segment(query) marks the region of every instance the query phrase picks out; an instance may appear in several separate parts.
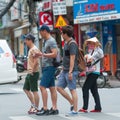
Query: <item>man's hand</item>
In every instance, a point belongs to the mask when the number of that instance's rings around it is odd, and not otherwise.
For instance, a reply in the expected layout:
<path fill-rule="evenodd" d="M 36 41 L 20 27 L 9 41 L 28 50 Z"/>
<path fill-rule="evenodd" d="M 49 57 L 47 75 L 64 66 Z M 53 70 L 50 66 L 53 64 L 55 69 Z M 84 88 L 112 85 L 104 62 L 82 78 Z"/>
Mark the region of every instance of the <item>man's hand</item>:
<path fill-rule="evenodd" d="M 73 76 L 72 73 L 68 73 L 68 79 L 72 81 L 73 80 Z"/>
<path fill-rule="evenodd" d="M 34 53 L 36 54 L 32 57 L 42 57 L 43 55 L 43 53 L 41 52 L 37 52 L 39 53 Z"/>

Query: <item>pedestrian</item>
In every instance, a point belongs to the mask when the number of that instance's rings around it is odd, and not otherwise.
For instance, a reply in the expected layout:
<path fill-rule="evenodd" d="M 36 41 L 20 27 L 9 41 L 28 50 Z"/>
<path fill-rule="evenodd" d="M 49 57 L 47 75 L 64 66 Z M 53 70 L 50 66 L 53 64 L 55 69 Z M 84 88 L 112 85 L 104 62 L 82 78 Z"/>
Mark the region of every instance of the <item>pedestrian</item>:
<path fill-rule="evenodd" d="M 35 37 L 31 34 L 27 34 L 25 37 L 25 42 L 28 48 L 29 48 L 28 59 L 28 63 L 27 67 L 28 73 L 25 80 L 24 87 L 23 86 L 24 91 L 29 99 L 31 103 L 31 107 L 29 111 L 27 112 L 30 114 L 34 114 L 34 113 L 38 112 L 39 102 L 38 86 L 39 72 L 39 58 L 35 57 L 37 58 L 34 57 L 35 53 L 41 52 L 39 50 L 34 44 Z"/>
<path fill-rule="evenodd" d="M 78 63 L 77 58 L 78 52 L 78 48 L 77 44 L 76 44 L 74 39 L 72 38 L 73 34 L 73 30 L 72 26 L 66 26 L 62 28 L 62 33 L 61 31 L 62 36 L 65 41 L 65 43 L 63 53 L 63 71 L 61 73 L 58 78 L 57 89 L 60 94 L 70 103 L 70 113 L 68 114 L 73 115 L 77 115 L 78 111 L 76 110 L 78 110 L 77 105 L 78 107 L 78 96 L 76 90 L 76 80 L 78 76 Z M 68 87 L 69 89 L 72 96 L 71 98 L 68 93 L 64 90 L 68 85 Z"/>
<path fill-rule="evenodd" d="M 87 64 L 87 72 L 86 70 L 87 77 L 84 85 L 82 89 L 83 93 L 83 108 L 78 111 L 81 112 L 88 112 L 87 109 L 88 109 L 89 95 L 89 90 L 90 90 L 93 96 L 95 102 L 95 106 L 94 110 L 89 111 L 92 112 L 101 112 L 102 109 L 101 106 L 98 90 L 97 85 L 97 78 L 99 77 L 100 73 L 100 59 L 103 58 L 104 54 L 103 56 L 103 50 L 101 49 L 101 45 L 97 38 L 95 37 L 90 39 L 89 39 L 85 41 L 88 48 L 88 54 L 85 55 L 85 59 Z"/>
<path fill-rule="evenodd" d="M 51 35 L 50 33 L 50 29 L 47 25 L 43 25 L 39 30 L 42 38 L 43 38 L 44 42 L 43 40 L 42 53 L 43 54 L 39 53 L 41 54 L 36 54 L 36 56 L 39 55 L 37 56 L 42 56 L 42 76 L 40 84 L 40 89 L 42 94 L 43 106 L 43 107 L 40 112 L 39 112 L 35 115 L 41 115 L 39 116 L 46 115 L 55 115 L 59 114 L 59 112 L 57 108 L 57 92 L 55 86 L 55 81 L 54 74 L 55 76 L 56 67 L 54 67 L 53 60 L 54 59 L 57 57 L 57 50 L 58 50 L 56 41 L 55 40 Z M 48 100 L 48 94 L 46 89 L 49 88 L 51 95 L 52 103 L 52 107 L 49 111 L 48 108 L 47 102 Z"/>

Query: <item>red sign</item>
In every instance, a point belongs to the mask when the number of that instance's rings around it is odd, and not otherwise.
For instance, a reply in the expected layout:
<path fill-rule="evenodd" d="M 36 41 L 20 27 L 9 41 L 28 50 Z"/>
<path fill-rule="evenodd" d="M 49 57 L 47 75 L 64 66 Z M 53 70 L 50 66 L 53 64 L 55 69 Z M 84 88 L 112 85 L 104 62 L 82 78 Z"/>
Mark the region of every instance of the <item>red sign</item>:
<path fill-rule="evenodd" d="M 52 6 L 51 4 L 51 0 L 46 0 L 45 2 L 44 0 L 43 6 L 43 10 L 46 11 L 51 10 Z"/>
<path fill-rule="evenodd" d="M 40 12 L 39 14 L 40 26 L 42 26 L 44 24 L 48 25 L 52 31 L 53 27 L 53 16 L 51 12 Z"/>
<path fill-rule="evenodd" d="M 113 10 L 115 9 L 115 5 L 114 4 L 110 4 L 99 6 L 98 2 L 97 4 L 87 4 L 85 5 L 85 9 L 86 13 L 96 12 L 100 11 L 104 11 Z"/>

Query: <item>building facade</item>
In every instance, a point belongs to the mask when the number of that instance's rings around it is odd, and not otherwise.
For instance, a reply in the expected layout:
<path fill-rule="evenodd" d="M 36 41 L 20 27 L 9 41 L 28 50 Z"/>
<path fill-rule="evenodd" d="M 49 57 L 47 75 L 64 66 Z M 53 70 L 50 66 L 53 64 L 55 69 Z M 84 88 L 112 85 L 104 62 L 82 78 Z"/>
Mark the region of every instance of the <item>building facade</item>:
<path fill-rule="evenodd" d="M 105 1 L 95 0 L 74 0 L 74 24 L 78 25 L 79 41 L 79 42 L 82 48 L 83 44 L 83 42 L 88 38 L 96 36 L 100 41 L 102 43 L 104 52 L 105 54 L 104 67 L 105 67 L 107 71 L 111 71 L 113 75 L 115 73 L 118 66 L 119 66 L 120 60 L 120 46 L 119 48 L 120 42 L 120 9 L 119 4 L 120 6 L 120 1 L 118 0 L 109 0 Z"/>

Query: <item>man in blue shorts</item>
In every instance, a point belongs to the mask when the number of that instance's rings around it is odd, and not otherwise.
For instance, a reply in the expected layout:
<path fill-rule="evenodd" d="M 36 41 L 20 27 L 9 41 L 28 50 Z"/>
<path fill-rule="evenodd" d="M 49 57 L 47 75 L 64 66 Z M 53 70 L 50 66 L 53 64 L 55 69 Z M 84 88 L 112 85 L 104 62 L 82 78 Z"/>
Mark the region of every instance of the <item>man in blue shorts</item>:
<path fill-rule="evenodd" d="M 70 109 L 70 115 L 77 115 L 78 98 L 76 90 L 76 80 L 78 76 L 78 63 L 77 59 L 78 53 L 78 47 L 73 38 L 72 39 L 73 33 L 73 28 L 70 26 L 66 26 L 62 28 L 62 34 L 61 32 L 63 39 L 64 37 L 65 43 L 63 53 L 63 70 L 60 75 L 58 79 L 57 89 L 60 94 L 67 99 L 71 106 Z M 72 96 L 71 98 L 68 93 L 64 90 L 67 86 L 68 87 Z"/>
<path fill-rule="evenodd" d="M 42 53 L 38 54 L 38 55 L 42 57 L 42 76 L 40 84 L 40 89 L 42 94 L 43 106 L 43 107 L 40 112 L 37 113 L 37 115 L 41 115 L 39 116 L 46 115 L 56 115 L 60 112 L 57 109 L 57 92 L 55 88 L 55 81 L 54 77 L 56 69 L 53 64 L 53 59 L 57 57 L 57 44 L 55 40 L 50 34 L 50 30 L 48 26 L 44 25 L 39 29 L 40 31 L 41 37 L 44 39 L 43 44 L 42 52 L 44 53 L 40 54 Z M 52 103 L 52 107 L 49 111 L 48 109 L 47 102 L 48 98 L 48 94 L 46 88 L 49 88 L 51 95 Z"/>

